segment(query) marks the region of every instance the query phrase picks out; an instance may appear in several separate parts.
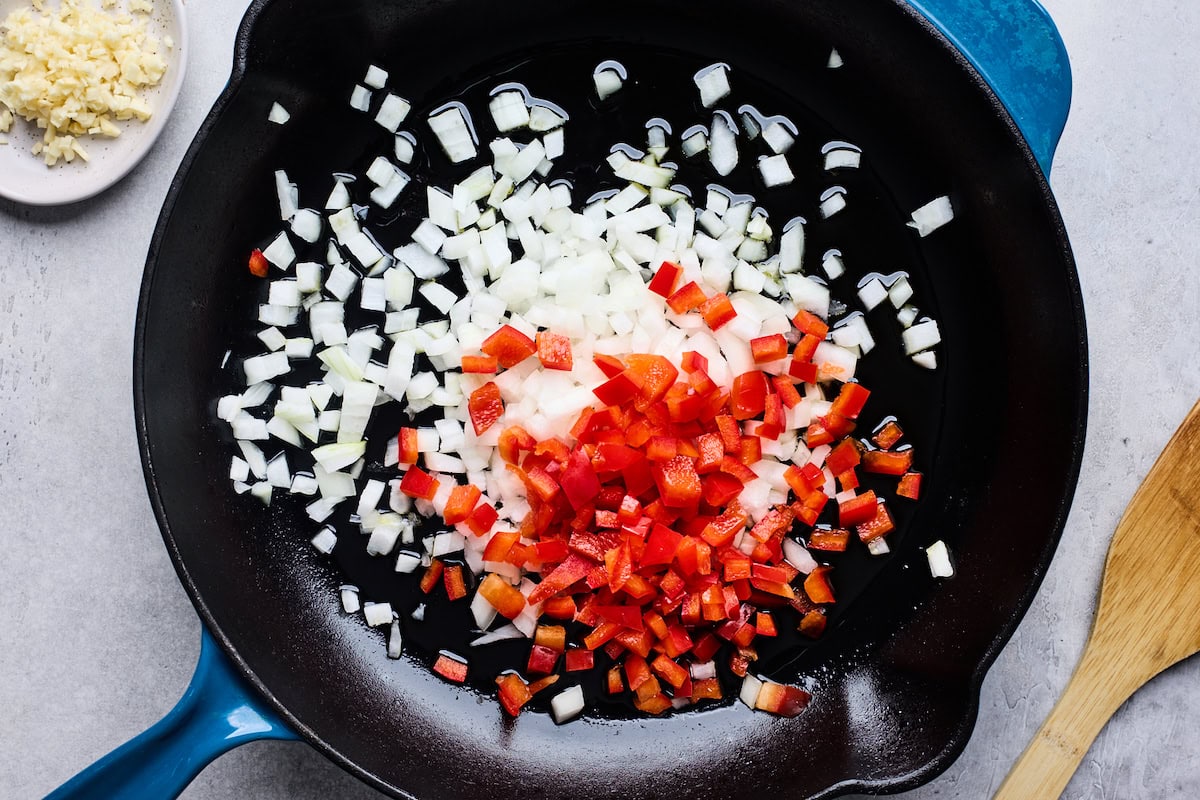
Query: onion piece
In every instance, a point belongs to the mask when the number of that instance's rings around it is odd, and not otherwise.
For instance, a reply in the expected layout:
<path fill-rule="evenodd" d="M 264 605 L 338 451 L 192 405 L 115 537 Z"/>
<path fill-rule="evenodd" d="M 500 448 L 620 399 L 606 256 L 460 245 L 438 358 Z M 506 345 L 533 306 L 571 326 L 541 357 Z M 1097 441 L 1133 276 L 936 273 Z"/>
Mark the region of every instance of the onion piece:
<path fill-rule="evenodd" d="M 368 69 L 364 77 L 362 82 L 365 86 L 376 89 L 382 89 L 386 84 L 388 77 L 388 72 L 375 65 L 369 65 Z"/>
<path fill-rule="evenodd" d="M 350 97 L 349 102 L 350 106 L 356 110 L 366 113 L 369 109 L 371 100 L 371 93 L 365 86 L 359 85 L 355 85 Z"/>
<path fill-rule="evenodd" d="M 907 224 L 916 230 L 920 237 L 925 237 L 954 219 L 954 213 L 950 200 L 947 195 L 934 199 L 913 212 L 911 222 Z"/>
<path fill-rule="evenodd" d="M 359 591 L 357 587 L 352 585 L 342 585 L 339 590 L 341 604 L 344 612 L 350 614 L 356 613 L 361 609 L 361 605 L 359 597 Z"/>
<path fill-rule="evenodd" d="M 756 706 L 757 699 L 764 683 L 753 675 L 747 674 L 744 678 L 739 694 L 739 700 L 753 710 Z"/>
<path fill-rule="evenodd" d="M 326 555 L 331 554 L 337 542 L 337 536 L 333 529 L 327 526 L 321 529 L 311 540 L 312 546 L 320 552 Z"/>
<path fill-rule="evenodd" d="M 272 105 L 267 118 L 269 122 L 279 125 L 285 125 L 290 119 L 290 113 L 281 105 L 275 101 Z"/>
<path fill-rule="evenodd" d="M 437 138 L 444 151 L 453 163 L 460 163 L 475 157 L 477 152 L 477 144 L 464 107 L 460 104 L 454 103 L 430 116 L 427 121 L 430 128 Z"/>
<path fill-rule="evenodd" d="M 375 627 L 391 624 L 393 617 L 393 610 L 391 604 L 387 602 L 364 602 L 362 609 L 366 623 L 370 626 Z"/>
<path fill-rule="evenodd" d="M 405 99 L 393 94 L 387 94 L 383 100 L 375 117 L 375 122 L 390 132 L 395 133 L 406 118 L 411 109 L 411 104 Z"/>
<path fill-rule="evenodd" d="M 557 724 L 562 724 L 576 717 L 584 710 L 585 704 L 582 688 L 576 685 L 561 692 L 551 699 L 552 714 Z"/>
<path fill-rule="evenodd" d="M 695 74 L 694 81 L 698 88 L 702 107 L 711 108 L 719 101 L 729 95 L 731 90 L 728 78 L 728 65 L 721 63 L 717 63 L 704 68 Z"/>
<path fill-rule="evenodd" d="M 938 540 L 926 548 L 926 554 L 932 576 L 936 578 L 948 578 L 954 576 L 954 569 L 950 559 L 948 548 L 942 540 Z"/>
<path fill-rule="evenodd" d="M 931 348 L 941 341 L 940 333 L 936 321 L 929 319 L 914 325 L 904 330 L 902 334 L 902 339 L 906 355 L 912 355 Z"/>
<path fill-rule="evenodd" d="M 475 647 L 482 646 L 496 642 L 501 641 L 524 638 L 524 634 L 512 624 L 506 624 L 500 628 L 485 634 L 471 641 L 468 646 Z"/>
<path fill-rule="evenodd" d="M 713 167 L 720 176 L 728 176 L 738 164 L 738 153 L 736 139 L 736 129 L 731 118 L 724 112 L 718 112 L 713 118 L 709 134 L 709 157 Z"/>

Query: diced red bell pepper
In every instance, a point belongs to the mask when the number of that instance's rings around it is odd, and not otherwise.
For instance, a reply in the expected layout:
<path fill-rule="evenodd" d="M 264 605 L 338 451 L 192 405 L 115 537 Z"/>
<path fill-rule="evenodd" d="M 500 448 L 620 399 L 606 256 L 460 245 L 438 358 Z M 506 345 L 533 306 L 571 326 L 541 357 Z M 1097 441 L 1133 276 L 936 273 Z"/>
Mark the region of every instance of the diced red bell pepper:
<path fill-rule="evenodd" d="M 520 534 L 516 531 L 499 531 L 494 534 L 485 547 L 482 557 L 484 561 L 493 562 L 503 562 L 507 557 L 513 546 L 519 542 Z"/>
<path fill-rule="evenodd" d="M 499 576 L 493 573 L 487 575 L 478 587 L 477 592 L 495 608 L 497 612 L 508 619 L 514 619 L 523 611 L 526 605 L 526 599 L 518 589 L 512 586 Z"/>
<path fill-rule="evenodd" d="M 811 699 L 811 695 L 801 688 L 789 685 L 768 682 L 763 684 L 760 690 L 755 704 L 756 708 L 779 716 L 794 717 L 801 713 L 808 705 Z"/>
<path fill-rule="evenodd" d="M 691 701 L 696 702 L 703 700 L 722 700 L 723 696 L 719 681 L 716 677 L 692 681 L 692 686 Z"/>
<path fill-rule="evenodd" d="M 857 473 L 853 468 L 836 475 L 836 478 L 840 485 L 842 491 L 858 489 L 861 485 Z"/>
<path fill-rule="evenodd" d="M 741 437 L 741 445 L 740 449 L 739 460 L 748 467 L 762 460 L 762 445 L 760 437 L 755 435 Z"/>
<path fill-rule="evenodd" d="M 674 290 L 676 284 L 683 271 L 681 267 L 670 262 L 663 261 L 658 270 L 647 286 L 650 291 L 665 298 L 670 297 Z"/>
<path fill-rule="evenodd" d="M 895 525 L 886 504 L 881 502 L 877 504 L 874 516 L 869 520 L 857 525 L 856 530 L 861 541 L 867 543 L 886 535 L 895 529 Z"/>
<path fill-rule="evenodd" d="M 734 378 L 730 401 L 731 414 L 735 420 L 743 420 L 755 417 L 762 413 L 765 406 L 768 383 L 765 374 L 757 370 L 741 374 Z"/>
<path fill-rule="evenodd" d="M 549 674 L 554 672 L 560 652 L 547 647 L 536 644 L 532 646 L 527 665 L 527 672 L 531 674 Z"/>
<path fill-rule="evenodd" d="M 596 563 L 572 553 L 548 575 L 544 576 L 542 580 L 529 595 L 528 602 L 534 605 L 559 593 L 585 577 Z"/>
<path fill-rule="evenodd" d="M 536 352 L 535 342 L 527 336 L 508 324 L 502 326 L 483 341 L 480 347 L 482 352 L 496 358 L 500 366 L 506 369 L 511 368 Z"/>
<path fill-rule="evenodd" d="M 462 372 L 469 374 L 495 374 L 498 370 L 498 360 L 492 356 L 487 356 L 463 355 L 461 363 Z"/>
<path fill-rule="evenodd" d="M 267 277 L 269 270 L 269 263 L 262 251 L 258 249 L 253 249 L 248 259 L 248 270 L 254 277 L 263 278 Z"/>
<path fill-rule="evenodd" d="M 790 528 L 794 520 L 794 514 L 788 506 L 782 505 L 771 509 L 759 519 L 751 529 L 750 534 L 756 541 L 764 542 L 780 537 Z"/>
<path fill-rule="evenodd" d="M 564 620 L 573 620 L 578 610 L 575 603 L 574 599 L 569 596 L 557 596 L 544 601 L 542 607 L 542 615 L 553 619 Z"/>
<path fill-rule="evenodd" d="M 685 351 L 681 357 L 681 367 L 685 373 L 691 373 L 697 371 L 703 371 L 707 372 L 708 366 L 708 358 L 695 351 Z"/>
<path fill-rule="evenodd" d="M 707 299 L 702 289 L 693 280 L 670 295 L 667 299 L 667 303 L 671 310 L 678 314 L 683 314 L 703 304 Z"/>
<path fill-rule="evenodd" d="M 604 553 L 604 562 L 610 590 L 615 593 L 624 588 L 633 574 L 633 557 L 627 541 L 623 541 L 618 547 L 611 548 Z"/>
<path fill-rule="evenodd" d="M 539 360 L 545 368 L 549 369 L 570 371 L 573 367 L 573 358 L 570 339 L 566 336 L 548 331 L 541 331 L 536 334 L 536 347 Z"/>
<path fill-rule="evenodd" d="M 701 538 L 712 547 L 719 549 L 731 543 L 737 534 L 745 528 L 746 516 L 742 508 L 736 502 L 730 504 L 719 516 L 711 520 L 701 534 Z"/>
<path fill-rule="evenodd" d="M 801 402 L 802 397 L 794 382 L 788 376 L 780 375 L 772 376 L 771 381 L 776 393 L 779 395 L 781 404 L 788 409 L 793 408 Z"/>
<path fill-rule="evenodd" d="M 720 470 L 721 472 L 732 476 L 744 484 L 754 480 L 759 476 L 748 466 L 732 456 L 727 455 L 723 460 Z"/>
<path fill-rule="evenodd" d="M 839 503 L 839 522 L 844 528 L 864 523 L 874 518 L 877 512 L 878 501 L 874 491 L 870 490 L 862 494 Z"/>
<path fill-rule="evenodd" d="M 432 500 L 441 483 L 417 466 L 412 465 L 404 474 L 399 487 L 402 493 L 414 498 Z"/>
<path fill-rule="evenodd" d="M 913 471 L 903 475 L 897 485 L 896 494 L 899 496 L 914 500 L 919 499 L 922 477 L 922 473 Z"/>
<path fill-rule="evenodd" d="M 761 636 L 772 637 L 778 636 L 778 631 L 773 617 L 769 612 L 759 610 L 755 617 L 755 627 L 757 635 Z"/>
<path fill-rule="evenodd" d="M 566 632 L 565 627 L 557 625 L 539 625 L 535 628 L 534 644 L 543 646 L 558 652 L 563 652 L 566 648 Z"/>
<path fill-rule="evenodd" d="M 640 610 L 637 606 L 611 605 L 597 605 L 595 609 L 600 618 L 608 622 L 615 623 L 625 628 L 636 630 L 643 630 L 644 624 Z"/>
<path fill-rule="evenodd" d="M 594 665 L 594 651 L 583 648 L 573 648 L 567 650 L 565 656 L 565 672 L 582 671 L 587 671 L 593 669 Z"/>
<path fill-rule="evenodd" d="M 715 433 L 706 433 L 696 438 L 698 454 L 695 466 L 698 473 L 702 475 L 718 471 L 725 455 L 724 443 L 719 435 Z M 711 501 L 709 505 L 717 505 Z"/>
<path fill-rule="evenodd" d="M 678 376 L 678 369 L 665 357 L 652 354 L 630 354 L 626 359 L 628 366 L 625 374 L 632 374 L 634 381 L 638 383 L 642 401 L 639 405 L 639 410 L 644 410 L 651 404 L 661 399 L 674 384 Z"/>
<path fill-rule="evenodd" d="M 824 339 L 827 334 L 829 329 L 827 324 L 816 315 L 806 310 L 800 310 L 792 320 L 794 325 L 801 333 L 808 334 Z"/>
<path fill-rule="evenodd" d="M 857 418 L 869 396 L 870 391 L 858 383 L 845 383 L 832 403 L 829 413 L 839 415 L 852 420 Z"/>
<path fill-rule="evenodd" d="M 703 493 L 700 478 L 696 471 L 694 460 L 685 456 L 677 456 L 668 460 L 654 463 L 651 470 L 663 504 L 670 508 L 687 508 L 697 506 Z"/>
<path fill-rule="evenodd" d="M 609 694 L 618 694 L 624 691 L 624 684 L 621 675 L 621 667 L 618 665 L 610 668 L 607 673 L 606 680 L 606 689 Z"/>
<path fill-rule="evenodd" d="M 670 564 L 674 559 L 683 536 L 665 525 L 657 524 L 652 528 L 639 562 L 641 568 L 663 564 Z"/>
<path fill-rule="evenodd" d="M 816 638 L 820 637 L 826 628 L 827 618 L 820 610 L 811 610 L 804 614 L 798 626 L 799 632 L 808 637 L 812 638 Z"/>
<path fill-rule="evenodd" d="M 500 454 L 504 461 L 511 464 L 519 464 L 522 451 L 533 451 L 537 444 L 533 436 L 519 426 L 509 426 L 502 431 L 499 440 L 498 447 Z"/>
<path fill-rule="evenodd" d="M 466 521 L 466 523 L 474 535 L 478 536 L 482 536 L 489 532 L 498 518 L 498 514 L 495 508 L 489 503 L 482 503 L 477 505 Z"/>
<path fill-rule="evenodd" d="M 549 539 L 536 542 L 533 546 L 534 550 L 533 560 L 543 564 L 561 562 L 570 552 L 566 541 L 562 539 Z"/>
<path fill-rule="evenodd" d="M 453 601 L 464 598 L 467 593 L 462 567 L 458 565 L 452 565 L 443 569 L 443 580 L 447 594 L 449 600 Z"/>
<path fill-rule="evenodd" d="M 609 378 L 614 377 L 624 371 L 625 365 L 618 359 L 610 355 L 598 354 L 593 357 L 593 363 Z"/>
<path fill-rule="evenodd" d="M 528 687 L 531 694 L 535 695 L 544 689 L 554 684 L 559 680 L 561 676 L 557 674 L 548 675 L 530 683 Z"/>
<path fill-rule="evenodd" d="M 525 704 L 529 702 L 533 696 L 523 679 L 515 673 L 507 673 L 496 677 L 499 701 L 504 711 L 511 716 L 516 717 Z"/>
<path fill-rule="evenodd" d="M 805 592 L 812 602 L 821 604 L 834 603 L 835 599 L 827 576 L 833 567 L 826 565 L 820 565 L 812 570 L 805 579 L 804 584 Z"/>
<path fill-rule="evenodd" d="M 900 426 L 894 420 L 889 420 L 873 435 L 872 440 L 878 447 L 884 450 L 890 450 L 903 436 L 903 432 Z"/>
<path fill-rule="evenodd" d="M 581 449 L 577 449 L 571 453 L 566 467 L 562 472 L 560 483 L 563 491 L 572 507 L 577 510 L 594 500 L 600 492 L 601 485 L 589 458 Z"/>
<path fill-rule="evenodd" d="M 863 468 L 866 472 L 899 476 L 903 475 L 911 469 L 914 451 L 910 448 L 897 451 L 867 451 L 863 457 Z"/>
<path fill-rule="evenodd" d="M 645 450 L 645 457 L 653 461 L 662 461 L 671 459 L 678 455 L 678 440 L 672 436 L 654 436 L 646 443 Z"/>
<path fill-rule="evenodd" d="M 471 421 L 476 435 L 481 435 L 497 422 L 504 412 L 504 408 L 499 388 L 495 383 L 490 381 L 472 392 L 468 400 L 468 408 Z"/>
<path fill-rule="evenodd" d="M 447 501 L 443 514 L 444 519 L 447 524 L 454 524 L 465 521 L 474 509 L 481 496 L 480 488 L 470 484 L 465 485 L 456 485 L 451 491 L 450 497 Z"/>
<path fill-rule="evenodd" d="M 610 406 L 619 406 L 637 397 L 641 386 L 637 383 L 627 369 L 592 390 L 594 395 L 604 404 Z"/>
<path fill-rule="evenodd" d="M 857 466 L 863 458 L 856 442 L 849 438 L 845 438 L 827 455 L 825 464 L 834 475 L 839 475 Z"/>
<path fill-rule="evenodd" d="M 823 339 L 819 337 L 811 335 L 804 335 L 796 345 L 793 350 L 793 361 L 804 363 L 811 362 L 817 348 Z"/>
<path fill-rule="evenodd" d="M 817 379 L 817 369 L 816 365 L 804 360 L 794 358 L 789 362 L 788 375 L 791 377 L 806 383 L 816 383 Z"/>
<path fill-rule="evenodd" d="M 651 669 L 674 688 L 679 689 L 689 677 L 688 670 L 670 658 L 665 655 L 659 655 L 651 664 Z"/>
<path fill-rule="evenodd" d="M 700 305 L 699 310 L 710 329 L 716 331 L 735 318 L 737 314 L 729 298 L 723 293 L 718 293 Z"/>
<path fill-rule="evenodd" d="M 775 334 L 751 339 L 750 344 L 752 356 L 756 365 L 785 358 L 788 353 L 788 343 L 782 334 Z"/>
<path fill-rule="evenodd" d="M 817 529 L 812 531 L 809 537 L 808 548 L 812 550 L 818 550 L 834 552 L 844 552 L 849 544 L 850 531 L 843 529 Z"/>
<path fill-rule="evenodd" d="M 434 671 L 448 680 L 458 683 L 464 683 L 467 677 L 468 671 L 468 664 L 443 654 L 435 661 L 433 668 Z"/>
<path fill-rule="evenodd" d="M 398 433 L 399 459 L 399 463 L 408 464 L 415 464 L 418 459 L 418 446 L 417 429 L 402 427 Z"/>

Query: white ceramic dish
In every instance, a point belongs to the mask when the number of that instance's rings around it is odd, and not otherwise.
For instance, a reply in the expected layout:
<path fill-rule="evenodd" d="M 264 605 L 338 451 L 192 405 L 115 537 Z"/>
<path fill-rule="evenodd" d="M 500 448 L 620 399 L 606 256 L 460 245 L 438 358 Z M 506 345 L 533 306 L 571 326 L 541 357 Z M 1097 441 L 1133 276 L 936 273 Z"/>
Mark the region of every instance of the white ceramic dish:
<path fill-rule="evenodd" d="M 56 166 L 47 167 L 39 156 L 32 155 L 30 149 L 43 133 L 34 125 L 19 118 L 15 119 L 6 144 L 0 146 L 0 196 L 31 205 L 61 205 L 89 198 L 111 187 L 131 171 L 149 151 L 161 132 L 174 106 L 182 85 L 189 51 L 184 0 L 153 0 L 155 9 L 149 18 L 150 28 L 161 41 L 170 36 L 174 46 L 163 51 L 168 63 L 167 71 L 159 85 L 144 93 L 153 113 L 148 122 L 127 121 L 116 123 L 123 133 L 115 139 L 87 136 L 81 140 L 90 160 L 85 163 L 80 158 L 69 164 L 61 161 Z M 0 21 L 16 8 L 30 4 L 28 0 L 0 0 Z M 57 0 L 47 0 L 47 8 L 57 7 Z M 123 0 L 119 0 L 118 7 L 124 7 Z"/>

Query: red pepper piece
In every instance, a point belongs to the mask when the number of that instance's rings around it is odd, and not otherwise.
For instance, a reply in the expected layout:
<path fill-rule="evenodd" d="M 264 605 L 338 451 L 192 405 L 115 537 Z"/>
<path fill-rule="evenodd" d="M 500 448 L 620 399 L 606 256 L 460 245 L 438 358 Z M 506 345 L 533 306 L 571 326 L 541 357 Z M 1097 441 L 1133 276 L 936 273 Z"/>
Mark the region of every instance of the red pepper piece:
<path fill-rule="evenodd" d="M 484 561 L 493 562 L 501 562 L 505 560 L 513 547 L 520 539 L 520 534 L 515 531 L 499 531 L 488 541 L 482 556 Z"/>
<path fill-rule="evenodd" d="M 789 506 L 782 505 L 767 511 L 751 529 L 750 534 L 757 541 L 766 542 L 773 538 L 781 537 L 791 526 L 794 520 L 794 515 Z"/>
<path fill-rule="evenodd" d="M 522 678 L 515 673 L 507 673 L 496 678 L 499 702 L 506 713 L 513 717 L 517 717 L 524 705 L 532 699 L 532 694 Z"/>
<path fill-rule="evenodd" d="M 436 660 L 433 670 L 448 680 L 458 683 L 464 683 L 468 673 L 468 664 L 443 654 Z"/>
<path fill-rule="evenodd" d="M 428 500 L 432 500 L 441 483 L 418 467 L 413 465 L 405 472 L 400 484 L 400 491 L 411 497 Z"/>
<path fill-rule="evenodd" d="M 651 664 L 651 669 L 674 688 L 679 689 L 689 677 L 688 670 L 683 667 L 665 655 L 659 655 Z"/>
<path fill-rule="evenodd" d="M 860 487 L 860 482 L 857 474 L 854 469 L 850 469 L 837 475 L 836 478 L 841 487 L 842 491 L 853 490 Z"/>
<path fill-rule="evenodd" d="M 671 310 L 678 314 L 684 314 L 706 302 L 706 297 L 702 289 L 694 282 L 690 282 L 667 297 L 667 303 Z"/>
<path fill-rule="evenodd" d="M 682 272 L 682 268 L 670 262 L 663 261 L 658 270 L 647 286 L 648 290 L 666 298 L 670 297 Z"/>
<path fill-rule="evenodd" d="M 504 408 L 499 387 L 493 382 L 488 382 L 471 393 L 468 402 L 469 415 L 476 435 L 480 435 L 490 428 L 503 415 Z"/>
<path fill-rule="evenodd" d="M 621 666 L 613 666 L 608 670 L 606 680 L 606 689 L 609 694 L 617 694 L 623 692 L 625 687 L 621 675 Z"/>
<path fill-rule="evenodd" d="M 818 550 L 834 552 L 844 552 L 848 545 L 850 534 L 849 530 L 839 529 L 820 529 L 812 531 L 809 537 L 808 548 L 812 550 Z"/>
<path fill-rule="evenodd" d="M 723 696 L 719 680 L 715 678 L 710 678 L 693 681 L 692 688 L 691 699 L 694 703 L 703 700 L 722 700 Z"/>
<path fill-rule="evenodd" d="M 787 376 L 779 375 L 771 378 L 772 384 L 780 398 L 782 405 L 786 408 L 790 409 L 795 407 L 803 398 L 796 387 L 794 382 Z"/>
<path fill-rule="evenodd" d="M 609 378 L 614 377 L 624 371 L 625 365 L 618 359 L 609 355 L 598 354 L 593 357 L 593 363 Z"/>
<path fill-rule="evenodd" d="M 854 440 L 847 438 L 841 441 L 827 456 L 825 464 L 835 476 L 854 468 L 860 463 L 862 456 L 858 447 Z"/>
<path fill-rule="evenodd" d="M 543 616 L 560 620 L 573 620 L 577 612 L 577 608 L 573 599 L 568 596 L 557 596 L 549 599 L 543 602 L 542 609 Z"/>
<path fill-rule="evenodd" d="M 789 376 L 806 383 L 816 383 L 818 371 L 816 365 L 804 360 L 793 358 L 789 364 L 788 371 Z"/>
<path fill-rule="evenodd" d="M 267 277 L 269 270 L 269 262 L 260 249 L 253 249 L 248 260 L 248 269 L 250 273 L 256 277 L 261 278 Z"/>
<path fill-rule="evenodd" d="M 739 504 L 731 503 L 721 515 L 710 521 L 701 534 L 701 538 L 712 547 L 719 549 L 731 543 L 737 534 L 745 528 L 746 516 Z"/>
<path fill-rule="evenodd" d="M 715 421 L 726 452 L 731 454 L 740 452 L 741 429 L 738 423 L 732 416 L 725 414 L 716 416 Z"/>
<path fill-rule="evenodd" d="M 566 336 L 548 331 L 543 331 L 536 334 L 536 345 L 538 358 L 544 367 L 550 369 L 570 371 L 573 367 L 573 358 L 570 339 Z"/>
<path fill-rule="evenodd" d="M 667 436 L 654 436 L 646 443 L 645 450 L 645 457 L 652 461 L 663 461 L 671 459 L 678 455 L 678 441 L 675 437 Z"/>
<path fill-rule="evenodd" d="M 663 564 L 670 564 L 674 559 L 680 543 L 683 539 L 682 535 L 664 525 L 654 524 L 639 562 L 641 568 Z"/>
<path fill-rule="evenodd" d="M 544 576 L 542 580 L 529 595 L 528 603 L 535 605 L 559 593 L 585 577 L 591 570 L 595 563 L 576 554 L 572 553 L 548 575 Z"/>
<path fill-rule="evenodd" d="M 537 542 L 534 546 L 534 551 L 533 560 L 543 564 L 559 562 L 566 558 L 570 551 L 566 541 L 562 539 L 551 539 Z"/>
<path fill-rule="evenodd" d="M 674 384 L 678 376 L 678 370 L 666 357 L 650 354 L 630 354 L 626 359 L 628 366 L 625 374 L 632 374 L 634 381 L 638 383 L 641 401 L 634 405 L 644 411 L 652 404 L 661 399 Z"/>
<path fill-rule="evenodd" d="M 498 362 L 496 358 L 492 356 L 484 356 L 464 355 L 461 362 L 462 372 L 470 374 L 495 374 L 498 370 Z"/>
<path fill-rule="evenodd" d="M 443 580 L 447 594 L 449 600 L 453 601 L 464 598 L 467 593 L 462 567 L 454 564 L 453 566 L 445 567 L 443 571 Z"/>
<path fill-rule="evenodd" d="M 826 615 L 819 610 L 811 610 L 804 614 L 798 626 L 798 630 L 804 635 L 811 638 L 817 638 L 822 635 L 825 629 L 827 621 Z"/>
<path fill-rule="evenodd" d="M 565 660 L 565 672 L 582 671 L 588 671 L 594 668 L 594 651 L 583 648 L 573 648 L 566 651 Z"/>
<path fill-rule="evenodd" d="M 894 522 L 887 508 L 886 504 L 881 502 L 877 504 L 874 516 L 869 520 L 857 525 L 856 530 L 861 541 L 867 543 L 883 536 L 893 531 L 895 527 Z"/>
<path fill-rule="evenodd" d="M 615 623 L 625 628 L 640 631 L 645 627 L 640 610 L 637 606 L 607 605 L 597 605 L 595 609 L 600 618 L 608 622 Z"/>
<path fill-rule="evenodd" d="M 537 445 L 536 440 L 520 426 L 508 426 L 500 435 L 498 446 L 500 454 L 504 461 L 511 464 L 518 464 L 520 460 L 522 451 L 532 451 Z"/>
<path fill-rule="evenodd" d="M 662 503 L 669 508 L 688 508 L 698 505 L 702 492 L 701 482 L 695 468 L 694 460 L 685 456 L 677 456 L 668 460 L 654 463 L 652 467 L 652 473 L 659 492 Z"/>
<path fill-rule="evenodd" d="M 800 310 L 792 320 L 795 327 L 802 333 L 812 335 L 824 340 L 827 334 L 829 329 L 827 324 L 816 315 L 806 310 Z"/>
<path fill-rule="evenodd" d="M 834 595 L 827 576 L 833 567 L 826 565 L 819 565 L 806 578 L 804 582 L 805 592 L 812 602 L 822 604 L 835 602 Z"/>
<path fill-rule="evenodd" d="M 477 505 L 472 513 L 465 522 L 476 536 L 482 536 L 489 532 L 498 518 L 498 514 L 495 508 L 489 503 L 483 503 Z"/>
<path fill-rule="evenodd" d="M 727 455 L 723 460 L 720 470 L 721 472 L 732 476 L 744 484 L 754 480 L 759 476 L 748 466 L 732 456 Z"/>
<path fill-rule="evenodd" d="M 786 717 L 794 717 L 801 713 L 808 705 L 811 699 L 811 694 L 798 687 L 783 684 L 771 683 L 764 683 L 759 692 L 755 707 L 776 715 Z"/>
<path fill-rule="evenodd" d="M 443 515 L 446 524 L 454 524 L 465 521 L 474 509 L 481 496 L 480 489 L 470 484 L 465 485 L 458 485 L 453 488 L 444 510 Z"/>
<path fill-rule="evenodd" d="M 702 371 L 707 372 L 708 366 L 708 358 L 695 351 L 685 351 L 681 357 L 681 367 L 685 373 L 689 374 L 696 371 Z"/>
<path fill-rule="evenodd" d="M 811 335 L 804 335 L 796 345 L 793 351 L 793 360 L 796 362 L 811 362 L 817 348 L 823 339 L 819 337 Z"/>
<path fill-rule="evenodd" d="M 477 592 L 487 600 L 500 614 L 508 619 L 514 619 L 523 611 L 526 605 L 526 599 L 518 589 L 512 586 L 499 576 L 493 573 L 487 575 L 478 587 Z"/>
<path fill-rule="evenodd" d="M 731 412 L 734 420 L 743 420 L 755 417 L 762 413 L 765 406 L 767 390 L 767 382 L 765 374 L 756 370 L 739 375 L 734 379 L 730 401 Z"/>
<path fill-rule="evenodd" d="M 755 617 L 755 627 L 757 635 L 769 637 L 778 637 L 778 631 L 774 619 L 770 613 L 766 611 L 758 611 Z"/>
<path fill-rule="evenodd" d="M 593 389 L 593 393 L 603 404 L 611 406 L 619 406 L 631 400 L 638 395 L 640 387 L 628 370 L 626 370 Z"/>
<path fill-rule="evenodd" d="M 855 497 L 839 503 L 839 521 L 842 526 L 848 527 L 867 522 L 876 516 L 878 500 L 873 490 L 868 491 Z"/>
<path fill-rule="evenodd" d="M 866 472 L 899 476 L 903 475 L 911 469 L 913 457 L 912 448 L 898 451 L 869 451 L 863 455 L 863 468 Z"/>
<path fill-rule="evenodd" d="M 897 486 L 896 493 L 899 496 L 914 500 L 919 499 L 922 477 L 922 473 L 918 472 L 909 472 L 902 476 Z"/>
<path fill-rule="evenodd" d="M 571 453 L 568 463 L 561 476 L 560 483 L 563 491 L 572 507 L 577 510 L 594 500 L 600 492 L 601 485 L 589 458 L 581 449 L 577 449 Z"/>
<path fill-rule="evenodd" d="M 900 426 L 894 421 L 889 420 L 872 436 L 872 441 L 880 448 L 884 450 L 890 450 L 903 436 L 903 432 Z"/>
<path fill-rule="evenodd" d="M 739 460 L 748 467 L 762 460 L 762 450 L 761 439 L 755 435 L 741 437 Z"/>
<path fill-rule="evenodd" d="M 527 664 L 527 672 L 531 674 L 549 674 L 554 672 L 559 656 L 559 652 L 548 647 L 535 644 L 531 649 L 530 655 Z"/>
<path fill-rule="evenodd" d="M 698 473 L 704 475 L 719 470 L 720 465 L 724 458 L 725 452 L 724 445 L 720 436 L 714 433 L 706 433 L 696 438 L 696 444 L 698 455 L 695 466 Z M 718 505 L 713 503 L 709 505 Z"/>
<path fill-rule="evenodd" d="M 700 312 L 711 330 L 719 329 L 737 316 L 736 312 L 729 298 L 723 293 L 719 293 L 705 301 L 699 308 Z"/>
<path fill-rule="evenodd" d="M 406 464 L 415 464 L 418 458 L 418 447 L 417 430 L 414 428 L 406 428 L 402 427 L 398 434 L 399 456 L 399 462 Z"/>
<path fill-rule="evenodd" d="M 496 358 L 500 366 L 506 369 L 511 368 L 536 352 L 535 342 L 527 336 L 511 326 L 506 324 L 484 340 L 480 347 L 482 352 Z"/>
<path fill-rule="evenodd" d="M 838 395 L 831 404 L 830 415 L 838 415 L 852 420 L 857 418 L 870 394 L 869 390 L 857 383 L 845 383 L 841 388 Z"/>
<path fill-rule="evenodd" d="M 751 339 L 750 344 L 752 356 L 756 365 L 785 358 L 788 352 L 788 343 L 782 334 L 775 334 Z"/>

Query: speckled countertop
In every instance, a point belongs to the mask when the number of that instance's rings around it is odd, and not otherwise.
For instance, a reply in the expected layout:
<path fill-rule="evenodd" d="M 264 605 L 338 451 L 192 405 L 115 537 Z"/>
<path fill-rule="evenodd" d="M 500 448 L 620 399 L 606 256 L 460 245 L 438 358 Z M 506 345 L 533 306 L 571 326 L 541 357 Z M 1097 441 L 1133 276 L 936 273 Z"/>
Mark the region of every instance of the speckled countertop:
<path fill-rule="evenodd" d="M 213 0 L 189 5 L 193 52 L 181 101 L 158 146 L 129 178 L 98 199 L 65 209 L 37 210 L 0 202 L 0 507 L 4 515 L 0 567 L 0 798 L 40 797 L 81 768 L 158 719 L 181 694 L 196 660 L 199 624 L 168 560 L 145 497 L 131 410 L 131 349 L 141 266 L 157 213 L 181 156 L 226 79 L 244 0 Z M 1028 615 L 984 682 L 978 725 L 963 756 L 938 779 L 904 797 L 975 799 L 990 795 L 1060 694 L 1080 653 L 1091 619 L 1105 549 L 1120 512 L 1164 443 L 1200 393 L 1200 48 L 1200 4 L 1183 0 L 1145 0 L 1139 3 L 1055 0 L 1047 3 L 1067 43 L 1075 75 L 1075 99 L 1051 179 L 1076 253 L 1090 326 L 1091 400 L 1085 463 L 1062 544 Z M 1080 800 L 1200 797 L 1200 661 L 1191 660 L 1155 679 L 1119 711 L 1092 748 L 1064 796 Z M 363 798 L 378 796 L 302 743 L 255 743 L 236 750 L 207 768 L 184 794 L 189 798 Z"/>

